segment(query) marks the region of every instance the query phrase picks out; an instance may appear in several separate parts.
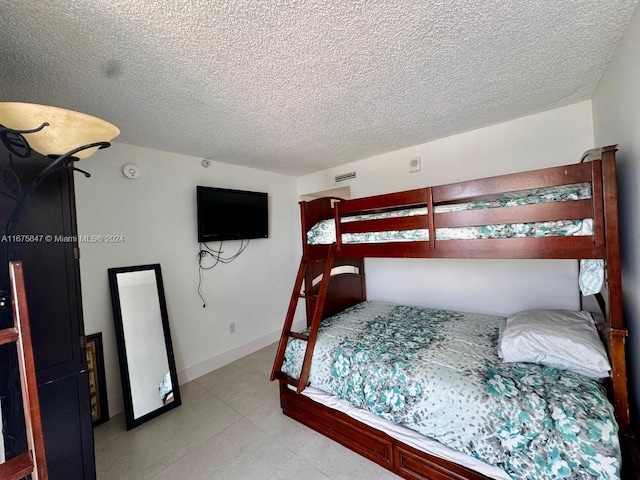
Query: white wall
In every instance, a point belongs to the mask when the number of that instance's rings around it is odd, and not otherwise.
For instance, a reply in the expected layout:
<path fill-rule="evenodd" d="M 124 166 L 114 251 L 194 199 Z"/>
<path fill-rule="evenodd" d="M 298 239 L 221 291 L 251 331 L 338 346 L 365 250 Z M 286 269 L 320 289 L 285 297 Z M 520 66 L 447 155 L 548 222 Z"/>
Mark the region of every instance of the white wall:
<path fill-rule="evenodd" d="M 373 157 L 299 178 L 298 191 L 300 196 L 334 188 L 334 175 L 356 170 L 357 178 L 346 183 L 350 188 L 352 198 L 460 181 L 470 179 L 578 162 L 583 152 L 593 147 L 593 134 L 591 102 L 586 101 L 573 105 Z M 577 281 L 577 261 L 493 260 L 368 259 L 366 263 L 368 298 L 505 315 L 521 309 L 535 307 L 562 308 L 577 308 L 579 300 Z M 418 155 L 422 160 L 422 171 L 409 174 L 409 160 Z"/>
<path fill-rule="evenodd" d="M 199 164 L 202 159 L 116 143 L 77 165 L 93 174 L 89 180 L 76 173 L 76 192 L 78 231 L 80 235 L 123 235 L 124 243 L 81 243 L 81 273 L 85 329 L 86 333 L 103 332 L 107 387 L 111 413 L 122 411 L 121 387 L 107 269 L 113 267 L 161 263 L 168 312 L 180 384 L 192 379 L 278 340 L 301 253 L 296 178 L 215 162 L 205 169 Z M 197 293 L 198 279 L 196 215 L 196 185 L 201 185 L 269 192 L 269 238 L 252 240 L 244 253 L 233 262 L 204 272 L 202 291 L 207 301 L 205 309 Z M 129 162 L 140 166 L 141 176 L 134 180 L 124 178 L 121 168 Z M 240 242 L 224 242 L 224 253 L 228 256 L 236 251 Z M 236 334 L 229 334 L 229 322 L 236 322 Z"/>
<path fill-rule="evenodd" d="M 640 428 L 640 343 L 640 224 L 638 220 L 638 209 L 640 202 L 640 9 L 636 9 L 635 13 L 593 97 L 594 134 L 597 145 L 620 144 L 620 149 L 617 155 L 620 223 L 624 309 L 626 325 L 629 331 L 628 346 L 631 391 L 633 406 L 632 415 L 636 428 Z"/>

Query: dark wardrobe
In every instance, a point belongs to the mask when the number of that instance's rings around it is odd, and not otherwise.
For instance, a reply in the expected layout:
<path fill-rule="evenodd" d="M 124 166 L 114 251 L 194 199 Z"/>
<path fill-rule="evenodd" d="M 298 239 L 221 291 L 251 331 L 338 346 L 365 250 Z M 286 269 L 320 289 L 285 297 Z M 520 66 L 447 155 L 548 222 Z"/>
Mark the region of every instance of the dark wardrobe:
<path fill-rule="evenodd" d="M 48 470 L 51 480 L 96 479 L 88 376 L 84 344 L 84 335 L 79 267 L 73 173 L 66 169 L 52 174 L 44 180 L 28 199 L 14 236 L 2 239 L 1 251 L 2 281 L 6 286 L 7 260 L 21 260 L 23 264 L 31 326 Z M 3 347 L 0 351 L 0 396 L 2 412 L 4 446 L 7 459 L 27 450 L 16 374 L 15 349 Z M 15 177 L 7 174 L 6 169 L 11 168 L 16 172 L 24 189 L 51 160 L 34 153 L 28 158 L 10 158 L 5 150 L 0 153 L 1 185 L 4 191 L 16 188 Z M 15 202 L 3 194 L 0 198 L 0 222 L 4 222 Z M 0 320 L 5 327 L 12 323 L 10 310 L 4 309 Z M 18 234 L 32 234 L 39 237 L 19 237 Z M 83 177 L 81 181 L 95 181 Z"/>

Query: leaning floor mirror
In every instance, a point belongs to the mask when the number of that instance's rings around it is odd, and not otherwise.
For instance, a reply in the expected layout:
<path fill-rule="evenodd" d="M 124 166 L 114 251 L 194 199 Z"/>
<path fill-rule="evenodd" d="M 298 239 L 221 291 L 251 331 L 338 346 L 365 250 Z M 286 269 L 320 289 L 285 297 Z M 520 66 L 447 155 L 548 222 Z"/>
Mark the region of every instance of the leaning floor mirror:
<path fill-rule="evenodd" d="M 108 269 L 111 290 L 124 400 L 126 424 L 128 430 L 180 405 L 181 401 L 177 378 L 160 265 L 156 264 Z"/>

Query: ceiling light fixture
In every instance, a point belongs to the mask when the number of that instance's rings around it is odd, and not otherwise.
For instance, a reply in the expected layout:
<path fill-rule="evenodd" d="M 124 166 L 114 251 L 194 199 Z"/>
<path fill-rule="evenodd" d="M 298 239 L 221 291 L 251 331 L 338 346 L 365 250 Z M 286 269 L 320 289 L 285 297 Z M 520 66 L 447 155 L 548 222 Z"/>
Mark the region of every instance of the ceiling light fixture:
<path fill-rule="evenodd" d="M 87 158 L 97 151 L 110 146 L 109 142 L 120 133 L 119 129 L 110 123 L 95 117 L 63 108 L 28 103 L 0 102 L 0 141 L 9 152 L 9 166 L 1 171 L 0 195 L 10 198 L 14 204 L 2 226 L 2 239 L 5 261 L 10 261 L 14 255 L 14 232 L 29 196 L 47 176 L 55 172 L 65 169 L 77 170 L 90 178 L 89 173 L 74 167 L 73 161 Z M 14 156 L 25 159 L 31 156 L 32 150 L 52 160 L 31 181 L 27 187 L 23 186 L 15 167 Z M 8 273 L 5 271 L 0 274 L 0 307 L 7 307 Z"/>
<path fill-rule="evenodd" d="M 0 140 L 11 154 L 21 158 L 28 158 L 32 151 L 51 158 L 52 162 L 39 173 L 27 188 L 23 189 L 16 173 L 11 169 L 4 175 L 5 185 L 9 191 L 3 193 L 16 201 L 15 206 L 3 229 L 3 235 L 10 235 L 15 227 L 28 196 L 49 174 L 63 168 L 78 170 L 88 177 L 89 173 L 73 167 L 73 161 L 87 158 L 100 149 L 110 146 L 109 141 L 116 137 L 120 132 L 117 127 L 108 122 L 86 114 L 52 106 L 13 102 L 0 102 Z M 7 186 L 7 175 L 12 176 L 13 186 Z"/>

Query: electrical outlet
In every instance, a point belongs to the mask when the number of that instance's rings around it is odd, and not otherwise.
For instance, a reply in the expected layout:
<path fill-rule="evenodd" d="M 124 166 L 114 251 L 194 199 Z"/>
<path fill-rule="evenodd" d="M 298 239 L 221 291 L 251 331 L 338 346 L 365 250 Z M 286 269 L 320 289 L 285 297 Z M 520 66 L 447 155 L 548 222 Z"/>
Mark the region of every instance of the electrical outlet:
<path fill-rule="evenodd" d="M 229 333 L 231 334 L 235 334 L 236 330 L 236 327 L 235 322 L 231 322 L 230 324 L 229 322 Z"/>

